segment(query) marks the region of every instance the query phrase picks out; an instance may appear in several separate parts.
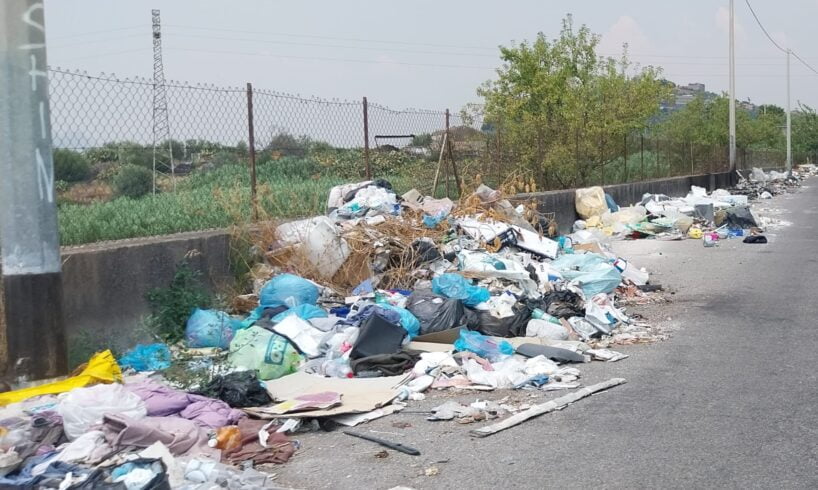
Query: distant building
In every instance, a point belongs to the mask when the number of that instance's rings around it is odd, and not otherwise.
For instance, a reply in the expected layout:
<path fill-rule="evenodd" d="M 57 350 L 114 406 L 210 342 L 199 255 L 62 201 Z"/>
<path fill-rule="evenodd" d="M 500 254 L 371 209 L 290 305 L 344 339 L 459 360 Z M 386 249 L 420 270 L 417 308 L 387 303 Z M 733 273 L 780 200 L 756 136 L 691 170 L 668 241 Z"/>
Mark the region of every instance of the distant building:
<path fill-rule="evenodd" d="M 685 85 L 673 85 L 673 96 L 671 100 L 662 103 L 660 106 L 661 111 L 667 113 L 676 111 L 683 108 L 697 97 L 703 97 L 706 101 L 714 99 L 718 96 L 715 93 L 707 92 L 705 84 L 696 82 Z"/>

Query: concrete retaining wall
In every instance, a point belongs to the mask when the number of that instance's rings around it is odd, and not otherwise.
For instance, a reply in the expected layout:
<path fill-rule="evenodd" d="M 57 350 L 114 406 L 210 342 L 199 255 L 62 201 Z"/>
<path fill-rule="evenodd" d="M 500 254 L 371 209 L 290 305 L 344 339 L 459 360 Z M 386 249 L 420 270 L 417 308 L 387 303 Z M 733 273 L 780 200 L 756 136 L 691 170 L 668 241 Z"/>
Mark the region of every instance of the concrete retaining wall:
<path fill-rule="evenodd" d="M 610 194 L 620 206 L 626 206 L 640 202 L 644 193 L 663 194 L 671 196 L 685 196 L 693 185 L 706 188 L 711 191 L 717 188 L 725 188 L 734 185 L 739 177 L 733 172 L 660 179 L 608 186 L 604 187 L 606 193 Z M 569 232 L 575 220 L 579 219 L 575 209 L 575 189 L 564 190 L 514 195 L 513 201 L 518 202 L 528 201 L 535 199 L 541 212 L 554 213 L 560 232 Z"/>
<path fill-rule="evenodd" d="M 187 256 L 191 266 L 202 273 L 201 278 L 204 285 L 212 291 L 232 282 L 233 277 L 230 268 L 230 234 L 224 231 L 186 233 L 154 238 L 117 241 L 98 245 L 64 248 L 62 253 L 63 261 L 62 285 L 63 289 L 63 309 L 66 331 L 70 350 L 72 339 L 86 338 L 86 333 L 117 347 L 127 347 L 139 333 L 134 331 L 141 318 L 150 311 L 145 295 L 153 289 L 168 286 L 175 274 L 176 265 Z"/>

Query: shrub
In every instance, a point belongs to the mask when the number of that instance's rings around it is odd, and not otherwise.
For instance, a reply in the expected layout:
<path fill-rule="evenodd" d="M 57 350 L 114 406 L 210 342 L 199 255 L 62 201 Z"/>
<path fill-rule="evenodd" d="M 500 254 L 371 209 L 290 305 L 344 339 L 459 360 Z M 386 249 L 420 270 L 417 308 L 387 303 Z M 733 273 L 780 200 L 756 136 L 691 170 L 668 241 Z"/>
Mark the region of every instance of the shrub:
<path fill-rule="evenodd" d="M 64 149 L 57 149 L 53 153 L 55 179 L 67 182 L 75 182 L 87 179 L 90 175 L 91 168 L 89 163 L 83 154 L 75 151 Z"/>
<path fill-rule="evenodd" d="M 172 281 L 168 287 L 155 289 L 149 292 L 146 297 L 151 307 L 152 315 L 147 325 L 150 331 L 161 341 L 173 344 L 184 338 L 186 321 L 194 308 L 206 308 L 210 306 L 211 300 L 200 280 L 200 272 L 192 268 L 188 261 L 184 260 L 178 264 Z"/>
<path fill-rule="evenodd" d="M 117 195 L 133 198 L 137 198 L 151 192 L 153 184 L 153 176 L 151 171 L 147 169 L 133 165 L 125 165 L 118 173 L 113 182 L 115 191 Z"/>

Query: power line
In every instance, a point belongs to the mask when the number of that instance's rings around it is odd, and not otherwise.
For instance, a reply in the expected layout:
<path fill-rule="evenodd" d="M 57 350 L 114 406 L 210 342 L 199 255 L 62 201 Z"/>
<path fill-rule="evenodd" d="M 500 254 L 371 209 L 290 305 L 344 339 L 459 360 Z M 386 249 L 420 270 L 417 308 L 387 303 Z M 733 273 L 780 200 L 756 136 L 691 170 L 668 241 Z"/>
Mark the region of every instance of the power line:
<path fill-rule="evenodd" d="M 217 51 L 200 49 L 184 48 L 164 48 L 170 51 L 178 51 L 199 52 L 211 54 L 221 54 L 254 56 L 289 59 L 328 61 L 368 64 L 380 64 L 445 68 L 458 68 L 481 69 L 492 70 L 496 68 L 495 66 L 460 65 L 446 64 L 415 63 L 381 60 L 368 60 L 341 58 L 304 56 L 284 55 L 279 55 L 233 51 Z"/>
<path fill-rule="evenodd" d="M 750 0 L 744 0 L 758 25 L 766 36 L 775 47 L 784 53 L 788 53 L 793 55 L 797 59 L 805 66 L 809 69 L 816 74 L 818 74 L 818 70 L 814 68 L 803 59 L 790 49 L 786 49 L 780 46 L 770 35 L 766 29 L 763 25 L 760 20 L 749 1 Z"/>
<path fill-rule="evenodd" d="M 102 53 L 84 56 L 69 58 L 60 60 L 64 62 L 67 61 L 72 61 L 84 59 L 102 57 L 107 56 L 111 56 L 130 53 L 146 51 L 150 50 L 152 48 L 138 48 L 132 49 L 119 51 Z"/>
<path fill-rule="evenodd" d="M 65 44 L 60 44 L 56 43 L 52 44 L 49 44 L 49 49 L 57 48 L 56 49 L 72 47 L 77 46 L 97 44 L 104 43 L 111 43 L 109 42 L 139 37 L 144 37 L 144 33 L 136 33 L 122 36 L 104 39 L 82 41 Z"/>
<path fill-rule="evenodd" d="M 352 49 L 378 51 L 383 51 L 383 48 L 367 46 L 355 46 L 315 43 L 309 43 L 293 41 L 283 41 L 247 38 L 220 37 L 205 35 L 179 34 L 173 33 L 174 37 L 191 38 L 200 38 L 217 40 L 242 41 L 257 43 L 274 44 L 315 47 L 326 47 L 344 49 Z M 453 52 L 442 52 L 415 50 L 410 49 L 390 48 L 390 51 L 396 52 L 441 55 L 466 56 L 480 57 L 498 58 L 497 55 L 475 53 Z"/>
<path fill-rule="evenodd" d="M 810 65 L 794 52 L 792 51 L 791 50 L 791 54 L 813 72 L 817 74 L 818 74 L 818 71 Z"/>
<path fill-rule="evenodd" d="M 761 22 L 756 13 L 750 4 L 749 0 L 745 0 L 746 3 L 749 9 L 758 25 L 766 36 L 775 47 L 786 54 L 787 50 L 781 47 L 772 37 L 768 32 Z"/>
<path fill-rule="evenodd" d="M 117 28 L 94 31 L 63 36 L 51 37 L 47 38 L 50 40 L 66 39 L 99 34 L 102 33 L 116 32 L 125 30 L 140 29 L 144 29 L 144 26 L 131 26 L 127 27 L 121 27 Z"/>
<path fill-rule="evenodd" d="M 497 50 L 497 47 L 475 46 L 444 44 L 423 43 L 400 41 L 372 39 L 338 37 L 315 35 L 251 31 L 230 29 L 212 28 L 171 24 L 167 24 L 168 26 L 186 29 L 210 31 L 235 32 L 249 34 L 259 34 L 270 35 L 322 39 L 347 41 L 369 43 L 376 43 L 433 47 L 487 50 Z"/>

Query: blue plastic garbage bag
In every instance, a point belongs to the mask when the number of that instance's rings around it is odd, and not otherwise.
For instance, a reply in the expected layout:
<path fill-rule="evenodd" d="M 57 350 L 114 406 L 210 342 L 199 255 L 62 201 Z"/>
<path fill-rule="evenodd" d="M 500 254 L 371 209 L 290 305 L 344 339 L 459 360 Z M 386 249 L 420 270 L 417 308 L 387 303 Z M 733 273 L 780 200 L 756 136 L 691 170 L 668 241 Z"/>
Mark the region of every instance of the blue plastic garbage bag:
<path fill-rule="evenodd" d="M 381 308 L 391 310 L 397 312 L 400 316 L 400 324 L 407 332 L 410 339 L 417 337 L 420 333 L 420 321 L 409 310 L 386 303 L 379 303 L 377 306 Z"/>
<path fill-rule="evenodd" d="M 614 291 L 622 281 L 621 273 L 613 266 L 606 264 L 602 264 L 593 270 L 580 274 L 572 279 L 572 283 L 577 284 L 581 288 L 586 299 L 588 299 L 597 294 L 602 293 L 610 293 Z"/>
<path fill-rule="evenodd" d="M 452 299 L 461 299 L 466 306 L 475 306 L 490 299 L 490 292 L 485 288 L 472 285 L 467 279 L 460 275 L 455 273 L 446 273 L 433 279 L 432 284 L 432 291 L 436 294 L 442 295 Z"/>
<path fill-rule="evenodd" d="M 319 290 L 317 286 L 311 282 L 298 276 L 290 274 L 280 274 L 269 281 L 261 288 L 259 306 L 266 308 L 270 307 L 285 306 L 292 308 L 302 304 L 308 304 L 315 305 L 319 295 Z"/>
<path fill-rule="evenodd" d="M 118 363 L 122 369 L 130 368 L 138 372 L 147 371 L 158 371 L 166 369 L 170 367 L 172 358 L 170 350 L 166 344 L 159 343 L 153 344 L 139 344 L 127 352 L 119 359 Z"/>
<path fill-rule="evenodd" d="M 608 259 L 598 254 L 592 253 L 585 253 L 583 254 L 569 254 L 563 255 L 551 262 L 551 266 L 560 272 L 564 278 L 570 280 L 583 274 L 590 271 L 595 270 L 610 263 Z"/>
<path fill-rule="evenodd" d="M 606 193 L 605 196 L 606 204 L 610 212 L 617 212 L 621 209 L 620 208 L 614 200 L 612 196 L 611 195 Z"/>
<path fill-rule="evenodd" d="M 302 304 L 284 311 L 272 317 L 272 323 L 278 323 L 282 321 L 288 316 L 294 314 L 304 320 L 308 320 L 312 318 L 324 318 L 328 317 L 328 313 L 324 310 L 314 305 L 308 304 Z"/>
<path fill-rule="evenodd" d="M 485 359 L 494 362 L 514 353 L 514 348 L 508 341 L 495 339 L 484 335 L 476 331 L 470 331 L 465 329 L 461 329 L 459 338 L 455 341 L 454 346 L 455 350 L 472 352 Z"/>
<path fill-rule="evenodd" d="M 242 322 L 233 318 L 225 312 L 214 310 L 204 310 L 196 308 L 188 319 L 185 333 L 188 346 L 194 348 L 202 348 L 215 347 L 227 349 L 236 331 L 242 328 Z"/>

